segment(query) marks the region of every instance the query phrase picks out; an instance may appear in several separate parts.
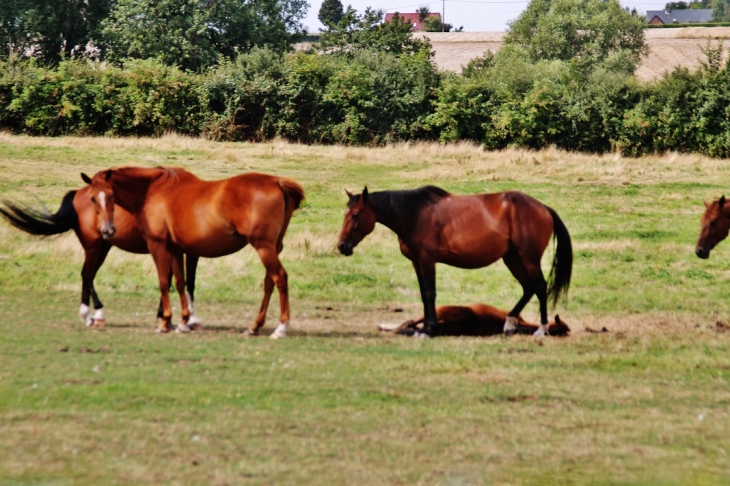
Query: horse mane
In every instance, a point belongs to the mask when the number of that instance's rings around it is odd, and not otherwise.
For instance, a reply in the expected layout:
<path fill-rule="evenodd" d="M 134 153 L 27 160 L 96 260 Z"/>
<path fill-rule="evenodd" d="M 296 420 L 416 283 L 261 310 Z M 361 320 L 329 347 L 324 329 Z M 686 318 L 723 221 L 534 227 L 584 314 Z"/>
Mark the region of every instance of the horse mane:
<path fill-rule="evenodd" d="M 407 218 L 411 214 L 439 201 L 441 199 L 450 195 L 450 193 L 436 186 L 429 185 L 423 187 L 411 190 L 387 191 L 383 191 L 371 193 L 368 198 L 368 204 L 379 213 L 386 213 L 399 218 Z"/>

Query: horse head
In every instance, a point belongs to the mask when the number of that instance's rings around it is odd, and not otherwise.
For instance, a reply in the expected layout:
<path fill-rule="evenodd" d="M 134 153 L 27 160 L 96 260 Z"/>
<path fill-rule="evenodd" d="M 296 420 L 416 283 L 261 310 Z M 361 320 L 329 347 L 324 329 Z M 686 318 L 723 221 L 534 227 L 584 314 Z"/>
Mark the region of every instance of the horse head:
<path fill-rule="evenodd" d="M 719 200 L 708 204 L 705 202 L 706 209 L 702 217 L 700 234 L 695 249 L 695 254 L 700 258 L 704 259 L 708 258 L 712 249 L 721 241 L 727 237 L 730 230 L 730 210 L 725 209 L 725 198 L 723 195 Z"/>
<path fill-rule="evenodd" d="M 110 239 L 114 237 L 116 233 L 116 229 L 113 223 L 114 219 L 114 195 L 110 180 L 113 173 L 111 169 L 104 171 L 100 171 L 91 178 L 83 173 L 81 174 L 82 180 L 91 186 L 91 199 L 95 206 L 102 236 L 105 239 Z"/>
<path fill-rule="evenodd" d="M 376 221 L 376 216 L 374 211 L 368 204 L 368 190 L 366 186 L 361 195 L 354 195 L 347 191 L 346 192 L 349 198 L 348 205 L 348 209 L 344 219 L 337 248 L 343 255 L 348 256 L 352 255 L 354 247 L 366 236 L 373 231 Z"/>

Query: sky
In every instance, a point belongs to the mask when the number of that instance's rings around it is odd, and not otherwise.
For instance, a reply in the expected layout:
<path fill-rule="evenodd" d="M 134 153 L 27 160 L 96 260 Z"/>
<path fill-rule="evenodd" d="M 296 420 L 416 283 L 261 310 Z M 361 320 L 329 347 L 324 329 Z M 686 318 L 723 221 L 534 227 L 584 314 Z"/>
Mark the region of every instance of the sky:
<path fill-rule="evenodd" d="M 445 0 L 445 23 L 451 23 L 456 28 L 463 26 L 465 31 L 474 32 L 484 32 L 503 31 L 507 29 L 508 22 L 518 17 L 528 4 L 529 0 Z M 416 0 L 341 0 L 346 9 L 348 3 L 359 12 L 363 12 L 367 6 L 391 12 L 397 11 L 402 13 L 415 12 L 418 7 L 426 5 L 433 12 L 441 12 L 444 4 L 441 0 L 434 1 L 424 0 L 420 3 Z M 310 8 L 307 17 L 302 21 L 309 32 L 316 33 L 324 26 L 316 19 L 323 0 L 309 0 Z M 661 2 L 653 2 L 649 0 L 639 0 L 635 2 L 628 0 L 621 0 L 621 4 L 630 8 L 635 8 L 640 12 L 663 9 L 668 0 Z"/>

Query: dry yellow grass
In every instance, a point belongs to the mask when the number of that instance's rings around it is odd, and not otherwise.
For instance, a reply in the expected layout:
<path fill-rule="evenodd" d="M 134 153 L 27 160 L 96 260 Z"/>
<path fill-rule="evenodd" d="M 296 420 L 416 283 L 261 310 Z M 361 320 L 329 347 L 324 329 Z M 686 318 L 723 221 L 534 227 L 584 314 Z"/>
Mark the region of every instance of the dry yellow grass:
<path fill-rule="evenodd" d="M 721 45 L 723 39 L 730 37 L 730 27 L 711 27 L 707 28 L 690 27 L 671 29 L 646 29 L 646 42 L 649 48 L 649 54 L 642 60 L 636 74 L 639 79 L 648 80 L 659 78 L 664 72 L 668 72 L 678 67 L 685 67 L 691 70 L 697 69 L 706 58 L 703 52 L 707 47 L 716 48 Z M 434 61 L 441 69 L 458 71 L 472 59 L 483 55 L 488 51 L 495 52 L 501 48 L 504 32 L 466 32 L 464 33 L 430 33 L 418 34 L 430 39 L 435 53 Z M 729 44 L 723 44 L 724 58 L 727 59 Z"/>

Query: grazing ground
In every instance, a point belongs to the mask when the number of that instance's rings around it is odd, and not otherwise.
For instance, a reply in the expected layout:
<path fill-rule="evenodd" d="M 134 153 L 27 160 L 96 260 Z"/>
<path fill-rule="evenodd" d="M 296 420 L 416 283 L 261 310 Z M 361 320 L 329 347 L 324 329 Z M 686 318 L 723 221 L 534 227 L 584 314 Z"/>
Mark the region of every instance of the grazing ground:
<path fill-rule="evenodd" d="M 639 65 L 636 74 L 639 79 L 646 80 L 656 79 L 678 67 L 685 67 L 691 70 L 697 69 L 707 59 L 703 51 L 708 47 L 717 48 L 722 44 L 726 59 L 730 44 L 724 41 L 730 34 L 730 27 L 688 27 L 681 28 L 647 29 L 645 33 L 649 52 Z M 501 48 L 504 32 L 463 32 L 418 34 L 430 38 L 434 53 L 434 62 L 442 69 L 458 71 L 472 59 L 483 55 L 487 50 L 494 52 Z"/>
<path fill-rule="evenodd" d="M 82 186 L 79 174 L 119 165 L 180 165 L 212 180 L 255 169 L 297 178 L 307 190 L 307 205 L 294 216 L 281 257 L 289 273 L 293 321 L 289 339 L 245 338 L 239 333 L 252 322 L 262 294 L 263 268 L 250 248 L 227 258 L 200 261 L 196 309 L 207 329 L 190 335 L 156 335 L 154 331 L 158 293 L 152 258 L 112 250 L 95 283 L 108 315 L 106 330 L 86 330 L 76 317 L 83 255 L 73 234 L 45 239 L 30 238 L 0 221 L 0 484 L 729 484 L 730 470 L 730 244 L 721 244 L 706 261 L 692 255 L 704 201 L 728 192 L 727 162 L 678 153 L 640 159 L 564 153 L 557 150 L 485 152 L 471 145 L 400 145 L 384 148 L 311 147 L 285 144 L 224 144 L 171 136 L 160 139 L 29 138 L 0 135 L 0 196 L 56 209 L 66 191 Z M 458 194 L 520 189 L 551 205 L 564 220 L 573 238 L 575 262 L 569 303 L 556 309 L 573 330 L 571 337 L 536 340 L 530 337 L 411 339 L 377 333 L 379 322 L 398 323 L 421 313 L 415 275 L 389 230 L 379 227 L 347 259 L 334 250 L 346 202 L 343 186 L 353 191 L 410 188 L 432 182 Z M 454 304 L 478 301 L 508 308 L 518 300 L 521 290 L 501 262 L 483 270 L 438 269 L 438 304 Z M 273 330 L 279 307 L 274 297 L 265 334 Z M 535 322 L 538 308 L 533 301 L 522 316 Z"/>

